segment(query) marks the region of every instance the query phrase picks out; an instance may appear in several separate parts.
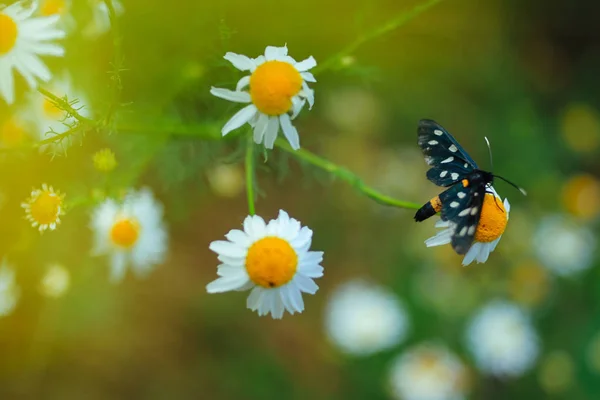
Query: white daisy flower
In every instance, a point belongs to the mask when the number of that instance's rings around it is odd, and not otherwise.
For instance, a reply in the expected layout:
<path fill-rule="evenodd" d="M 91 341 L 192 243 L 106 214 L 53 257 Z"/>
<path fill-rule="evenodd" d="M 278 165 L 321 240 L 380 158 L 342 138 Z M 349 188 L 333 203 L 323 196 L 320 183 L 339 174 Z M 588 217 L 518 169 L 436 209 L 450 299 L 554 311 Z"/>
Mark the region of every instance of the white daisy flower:
<path fill-rule="evenodd" d="M 475 260 L 479 263 L 483 263 L 487 261 L 490 253 L 494 251 L 502 236 L 506 228 L 509 217 L 510 205 L 507 198 L 502 204 L 502 200 L 495 190 L 492 188 L 493 193 L 486 193 L 481 212 L 481 216 L 475 234 L 473 243 L 464 258 L 462 263 L 465 267 L 470 264 Z M 447 228 L 425 241 L 427 247 L 449 244 L 456 228 L 455 224 L 448 221 L 439 220 L 434 226 L 438 228 Z"/>
<path fill-rule="evenodd" d="M 285 309 L 291 314 L 303 312 L 304 308 L 302 293 L 315 294 L 318 288 L 313 279 L 323 276 L 323 268 L 320 264 L 323 258 L 323 252 L 309 251 L 312 239 L 312 231 L 307 227 L 301 227 L 300 222 L 292 218 L 284 211 L 280 210 L 278 218 L 270 221 L 267 225 L 260 216 L 248 216 L 244 221 L 243 230 L 233 229 L 226 235 L 227 241 L 213 241 L 208 248 L 217 253 L 220 264 L 217 271 L 219 278 L 207 285 L 207 291 L 212 294 L 234 290 L 252 290 L 247 300 L 247 307 L 262 316 L 269 314 L 276 319 L 282 319 Z"/>
<path fill-rule="evenodd" d="M 4 258 L 0 265 L 0 316 L 7 316 L 14 310 L 20 296 L 20 289 L 16 283 L 14 270 L 11 265 L 10 266 Z"/>
<path fill-rule="evenodd" d="M 300 148 L 298 132 L 292 124 L 291 120 L 295 119 L 306 103 L 312 108 L 314 101 L 314 91 L 308 87 L 307 82 L 316 82 L 314 77 L 308 70 L 316 66 L 316 61 L 312 56 L 300 62 L 296 62 L 288 53 L 287 47 L 278 47 L 268 46 L 265 51 L 265 55 L 253 59 L 246 56 L 228 52 L 224 58 L 232 63 L 238 69 L 242 71 L 249 71 L 251 75 L 243 77 L 237 84 L 235 91 L 212 87 L 210 93 L 216 96 L 234 102 L 250 104 L 239 111 L 228 121 L 222 129 L 223 136 L 248 122 L 253 127 L 255 143 L 264 143 L 266 148 L 272 149 L 278 133 L 280 125 L 293 150 Z"/>
<path fill-rule="evenodd" d="M 50 99 L 38 92 L 29 93 L 28 102 L 22 113 L 22 118 L 30 123 L 39 139 L 42 140 L 49 138 L 48 133 L 60 134 L 65 132 L 79 122 L 72 116 L 67 115 L 65 111 L 57 107 Z M 67 97 L 69 102 L 77 100 L 72 106 L 80 115 L 90 118 L 91 114 L 86 97 L 82 92 L 73 88 L 70 77 L 66 73 L 59 79 L 54 79 L 47 88 L 51 93 L 61 98 Z"/>
<path fill-rule="evenodd" d="M 104 0 L 88 0 L 92 13 L 92 18 L 88 26 L 83 31 L 84 35 L 91 37 L 95 37 L 103 34 L 109 31 L 111 27 L 111 25 L 108 8 Z M 112 4 L 116 15 L 119 16 L 123 14 L 125 10 L 121 1 L 117 0 L 112 0 Z"/>
<path fill-rule="evenodd" d="M 409 349 L 395 360 L 390 371 L 391 390 L 394 398 L 405 400 L 457 400 L 464 399 L 467 388 L 467 371 L 460 359 L 443 345 L 431 343 L 423 343 Z"/>
<path fill-rule="evenodd" d="M 48 229 L 55 230 L 57 226 L 61 221 L 60 217 L 65 214 L 64 202 L 65 194 L 61 194 L 59 191 L 55 191 L 53 187 L 43 183 L 41 189 L 35 189 L 31 192 L 31 196 L 20 206 L 25 209 L 26 219 L 31 222 L 32 226 L 42 232 Z"/>
<path fill-rule="evenodd" d="M 39 286 L 39 290 L 42 295 L 52 298 L 58 298 L 65 294 L 70 285 L 70 275 L 68 270 L 63 266 L 59 264 L 52 264 L 48 266 Z"/>
<path fill-rule="evenodd" d="M 406 336 L 409 324 L 405 308 L 398 298 L 386 288 L 359 280 L 353 280 L 338 287 L 332 294 L 325 311 L 325 327 L 330 340 L 342 350 L 348 353 L 358 355 L 367 355 L 391 348 L 400 343 Z"/>
<path fill-rule="evenodd" d="M 111 199 L 107 199 L 95 209 L 92 216 L 91 225 L 94 235 L 94 244 L 92 253 L 96 255 L 108 255 L 110 259 L 110 277 L 113 282 L 119 282 L 124 278 L 127 265 L 130 265 L 137 276 L 144 277 L 152 270 L 155 265 L 163 262 L 166 256 L 168 236 L 163 221 L 163 212 L 162 205 L 155 200 L 149 189 L 143 189 L 137 192 L 131 191 L 121 204 Z"/>
<path fill-rule="evenodd" d="M 475 360 L 477 367 L 484 373 L 500 377 L 519 377 L 532 368 L 539 355 L 539 338 L 533 327 L 528 314 L 518 306 L 504 301 L 493 301 L 478 311 L 469 324 L 466 334 L 467 345 Z"/>
<path fill-rule="evenodd" d="M 533 241 L 534 248 L 538 258 L 545 267 L 556 274 L 562 276 L 570 276 L 575 275 L 587 269 L 593 264 L 594 254 L 597 244 L 597 239 L 593 232 L 588 228 L 564 216 L 556 215 L 552 215 L 544 218 L 536 230 Z"/>
<path fill-rule="evenodd" d="M 56 15 L 60 17 L 60 25 L 70 31 L 75 27 L 75 20 L 71 14 L 72 8 L 72 0 L 36 0 L 35 2 L 37 5 L 37 14 L 41 16 L 52 16 Z"/>
<path fill-rule="evenodd" d="M 0 94 L 8 104 L 13 104 L 15 95 L 12 69 L 15 68 L 23 77 L 31 89 L 37 88 L 38 80 L 46 82 L 52 78 L 51 73 L 44 63 L 39 59 L 39 55 L 64 56 L 64 49 L 60 46 L 50 42 L 64 37 L 66 33 L 55 26 L 60 16 L 40 17 L 31 17 L 35 10 L 35 5 L 25 8 L 22 3 L 19 1 L 0 10 L 0 56 Z"/>

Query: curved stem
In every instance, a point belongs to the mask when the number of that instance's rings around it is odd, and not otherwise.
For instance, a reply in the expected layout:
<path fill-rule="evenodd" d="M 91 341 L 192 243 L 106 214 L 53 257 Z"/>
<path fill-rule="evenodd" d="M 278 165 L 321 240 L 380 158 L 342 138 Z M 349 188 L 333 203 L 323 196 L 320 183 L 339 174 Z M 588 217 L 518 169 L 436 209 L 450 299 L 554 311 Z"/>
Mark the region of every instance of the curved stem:
<path fill-rule="evenodd" d="M 415 203 L 406 201 L 398 200 L 386 195 L 367 185 L 356 175 L 347 169 L 318 156 L 311 152 L 305 149 L 293 150 L 289 144 L 283 139 L 277 139 L 275 145 L 281 149 L 287 152 L 301 160 L 328 172 L 346 182 L 363 194 L 381 204 L 400 208 L 415 209 L 419 209 L 422 205 Z"/>
<path fill-rule="evenodd" d="M 248 207 L 249 211 L 249 215 L 255 215 L 254 192 L 254 144 L 252 135 L 248 135 L 248 139 L 246 151 L 245 164 L 246 186 Z"/>
<path fill-rule="evenodd" d="M 364 34 L 348 45 L 340 51 L 327 59 L 312 70 L 314 74 L 320 73 L 339 65 L 341 60 L 345 57 L 350 55 L 356 51 L 360 46 L 369 41 L 384 35 L 402 26 L 433 6 L 442 0 L 428 0 L 419 4 L 408 10 L 404 11 L 397 15 L 387 22 L 371 31 Z"/>

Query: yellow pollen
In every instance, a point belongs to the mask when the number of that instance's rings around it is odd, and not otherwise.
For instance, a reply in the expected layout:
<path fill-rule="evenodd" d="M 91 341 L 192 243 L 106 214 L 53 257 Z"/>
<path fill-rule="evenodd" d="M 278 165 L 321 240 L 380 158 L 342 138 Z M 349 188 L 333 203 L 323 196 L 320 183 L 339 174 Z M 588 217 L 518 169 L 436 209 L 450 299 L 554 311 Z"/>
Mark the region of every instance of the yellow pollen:
<path fill-rule="evenodd" d="M 292 106 L 292 98 L 299 93 L 302 87 L 303 80 L 299 72 L 290 63 L 279 61 L 268 61 L 257 67 L 250 78 L 250 93 L 253 104 L 257 107 L 259 111 L 265 114 L 274 116 L 283 114 L 289 111 Z"/>
<path fill-rule="evenodd" d="M 63 111 L 59 108 L 50 100 L 44 97 L 43 102 L 43 106 L 42 104 L 44 114 L 49 118 L 51 119 L 58 120 L 62 118 L 63 116 Z"/>
<path fill-rule="evenodd" d="M 486 193 L 482 207 L 481 216 L 475 235 L 475 241 L 482 242 L 492 242 L 502 235 L 507 225 L 507 213 L 501 200 L 497 198 L 491 193 Z"/>
<path fill-rule="evenodd" d="M 139 236 L 140 226 L 138 222 L 134 219 L 130 218 L 124 218 L 118 220 L 113 226 L 110 233 L 110 236 L 113 243 L 121 247 L 129 249 L 136 243 Z"/>
<path fill-rule="evenodd" d="M 291 280 L 294 276 L 297 268 L 298 258 L 295 251 L 287 241 L 277 237 L 266 237 L 254 243 L 249 249 L 246 258 L 246 268 L 250 278 L 257 285 L 267 288 L 272 288 L 282 286 Z"/>
<path fill-rule="evenodd" d="M 14 118 L 10 118 L 0 125 L 0 141 L 4 146 L 9 148 L 16 147 L 22 143 L 26 136 L 26 131 Z"/>
<path fill-rule="evenodd" d="M 66 11 L 66 0 L 45 0 L 40 7 L 40 13 L 45 16 L 48 16 L 57 14 L 61 14 Z"/>
<path fill-rule="evenodd" d="M 0 13 L 0 32 L 3 32 L 0 36 L 0 55 L 6 54 L 13 49 L 17 39 L 18 32 L 18 28 L 16 22 L 12 18 L 5 14 Z"/>
<path fill-rule="evenodd" d="M 62 203 L 62 199 L 60 195 L 51 192 L 46 189 L 33 200 L 30 206 L 30 214 L 32 219 L 40 225 L 48 225 L 54 223 L 58 220 Z"/>

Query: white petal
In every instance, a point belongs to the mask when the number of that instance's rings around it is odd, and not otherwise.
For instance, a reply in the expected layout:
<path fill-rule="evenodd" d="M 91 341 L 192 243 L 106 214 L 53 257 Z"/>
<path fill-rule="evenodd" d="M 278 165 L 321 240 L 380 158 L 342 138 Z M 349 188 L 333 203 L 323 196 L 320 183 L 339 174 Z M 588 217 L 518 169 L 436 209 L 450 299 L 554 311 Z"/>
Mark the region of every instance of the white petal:
<path fill-rule="evenodd" d="M 230 52 L 227 52 L 223 58 L 231 62 L 234 67 L 242 71 L 252 70 L 257 67 L 253 60 L 246 56 Z"/>
<path fill-rule="evenodd" d="M 288 289 L 287 289 L 289 285 L 280 288 L 279 293 L 279 298 L 285 308 L 290 314 L 294 314 L 296 311 L 291 302 L 290 297 L 288 294 Z"/>
<path fill-rule="evenodd" d="M 268 61 L 280 59 L 282 57 L 288 56 L 287 55 L 287 46 L 281 47 L 267 46 L 266 50 L 265 51 L 265 57 Z"/>
<path fill-rule="evenodd" d="M 244 248 L 236 244 L 226 241 L 214 241 L 209 245 L 209 249 L 218 254 L 223 255 L 230 257 L 245 257 L 247 253 L 247 249 Z"/>
<path fill-rule="evenodd" d="M 11 68 L 1 68 L 0 73 L 0 94 L 4 99 L 6 103 L 10 105 L 14 102 L 14 83 L 13 76 Z"/>
<path fill-rule="evenodd" d="M 275 294 L 274 292 L 272 295 L 272 305 L 271 314 L 273 319 L 281 319 L 283 316 L 285 308 L 284 305 L 283 301 L 281 300 L 280 293 L 279 295 L 280 290 L 274 289 Z"/>
<path fill-rule="evenodd" d="M 275 117 L 269 117 L 269 119 L 265 133 L 264 140 L 264 144 L 267 149 L 272 149 L 274 145 L 277 135 L 279 128 L 279 118 Z"/>
<path fill-rule="evenodd" d="M 318 287 L 312 279 L 306 276 L 297 273 L 294 278 L 293 280 L 294 284 L 296 284 L 301 291 L 307 293 L 311 294 L 315 294 L 318 289 Z"/>
<path fill-rule="evenodd" d="M 287 288 L 288 296 L 289 294 L 290 303 L 294 309 L 298 312 L 302 312 L 304 309 L 304 304 L 302 296 L 300 291 L 296 286 L 292 284 L 287 284 L 289 285 L 283 286 Z"/>
<path fill-rule="evenodd" d="M 229 232 L 225 236 L 229 241 L 234 243 L 242 247 L 246 247 L 250 245 L 250 239 L 246 233 L 242 231 L 237 229 L 234 229 Z"/>
<path fill-rule="evenodd" d="M 301 72 L 301 74 L 300 74 L 303 79 L 308 82 L 316 82 L 316 80 L 313 74 L 308 72 Z"/>
<path fill-rule="evenodd" d="M 248 278 L 242 274 L 230 276 L 225 277 L 221 277 L 210 283 L 206 286 L 207 293 L 219 293 L 228 291 L 235 290 L 247 284 Z"/>
<path fill-rule="evenodd" d="M 281 124 L 282 129 L 285 136 L 288 140 L 293 150 L 297 150 L 300 148 L 298 132 L 291 122 L 289 114 L 283 114 L 279 116 L 279 120 Z"/>
<path fill-rule="evenodd" d="M 309 104 L 309 109 L 311 109 L 314 104 L 314 91 L 307 86 L 306 82 L 303 82 L 303 89 L 301 93 L 303 94 L 303 95 L 307 100 Z"/>
<path fill-rule="evenodd" d="M 243 224 L 244 226 L 244 230 L 248 235 L 251 241 L 253 241 L 263 238 L 266 229 L 266 225 L 264 220 L 260 216 L 254 215 L 256 216 L 249 216 L 245 219 Z"/>
<path fill-rule="evenodd" d="M 245 76 L 239 80 L 236 86 L 236 91 L 238 91 L 238 92 L 245 88 L 245 87 L 249 85 L 250 80 L 250 76 Z"/>
<path fill-rule="evenodd" d="M 304 275 L 311 278 L 318 278 L 323 276 L 323 274 L 324 268 L 318 264 L 301 262 L 298 267 L 298 271 Z"/>
<path fill-rule="evenodd" d="M 478 242 L 474 242 L 469 250 L 465 256 L 462 263 L 463 266 L 466 266 L 472 263 L 479 253 L 480 247 L 480 243 Z"/>
<path fill-rule="evenodd" d="M 476 259 L 478 263 L 485 263 L 489 257 L 491 250 L 491 243 L 481 243 L 481 247 Z"/>
<path fill-rule="evenodd" d="M 305 226 L 298 232 L 296 236 L 292 241 L 291 245 L 295 248 L 305 248 L 308 244 L 309 248 L 311 243 L 313 233 L 311 229 Z"/>
<path fill-rule="evenodd" d="M 118 283 L 122 281 L 125 275 L 126 269 L 126 254 L 120 251 L 112 254 L 111 258 L 110 267 L 110 281 L 113 283 Z"/>
<path fill-rule="evenodd" d="M 425 241 L 426 246 L 429 247 L 443 245 L 450 243 L 452 238 L 453 230 L 451 229 L 446 229 L 444 230 L 439 232 L 434 236 L 430 238 Z"/>
<path fill-rule="evenodd" d="M 293 96 L 295 97 L 292 97 L 292 114 L 291 118 L 292 120 L 296 118 L 299 114 L 304 106 L 306 102 L 305 100 L 301 99 L 297 96 Z"/>
<path fill-rule="evenodd" d="M 247 308 L 253 310 L 253 311 L 257 310 L 261 302 L 262 295 L 264 292 L 266 290 L 259 286 L 256 286 L 251 292 L 247 299 Z"/>
<path fill-rule="evenodd" d="M 217 97 L 234 102 L 245 103 L 250 103 L 251 99 L 249 93 L 245 92 L 232 91 L 227 89 L 221 88 L 211 87 L 210 93 Z"/>
<path fill-rule="evenodd" d="M 228 121 L 222 129 L 222 135 L 224 136 L 231 131 L 240 127 L 249 121 L 255 115 L 257 111 L 256 107 L 252 103 L 239 111 Z"/>
<path fill-rule="evenodd" d="M 317 65 L 316 61 L 311 55 L 310 57 L 296 64 L 295 67 L 299 72 L 303 72 L 313 68 Z"/>
<path fill-rule="evenodd" d="M 254 128 L 254 142 L 258 144 L 262 143 L 267 127 L 269 121 L 269 117 L 266 115 L 261 113 L 257 113 L 258 117 L 258 120 Z"/>

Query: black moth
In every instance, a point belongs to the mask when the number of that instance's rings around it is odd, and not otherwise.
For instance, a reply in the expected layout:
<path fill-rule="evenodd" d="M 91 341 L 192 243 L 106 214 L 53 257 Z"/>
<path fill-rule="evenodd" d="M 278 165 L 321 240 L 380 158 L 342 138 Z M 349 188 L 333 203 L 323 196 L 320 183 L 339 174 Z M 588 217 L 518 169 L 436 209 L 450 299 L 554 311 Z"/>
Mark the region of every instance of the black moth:
<path fill-rule="evenodd" d="M 493 185 L 494 176 L 504 180 L 517 188 L 525 195 L 525 191 L 503 178 L 490 172 L 480 170 L 475 162 L 449 132 L 433 120 L 421 119 L 418 126 L 418 143 L 424 153 L 427 164 L 431 166 L 426 175 L 429 180 L 437 185 L 449 188 L 425 204 L 416 212 L 414 219 L 418 222 L 423 221 L 441 211 L 441 220 L 450 222 L 454 229 L 451 240 L 452 247 L 459 254 L 465 254 L 472 245 L 479 221 L 486 191 Z"/>

